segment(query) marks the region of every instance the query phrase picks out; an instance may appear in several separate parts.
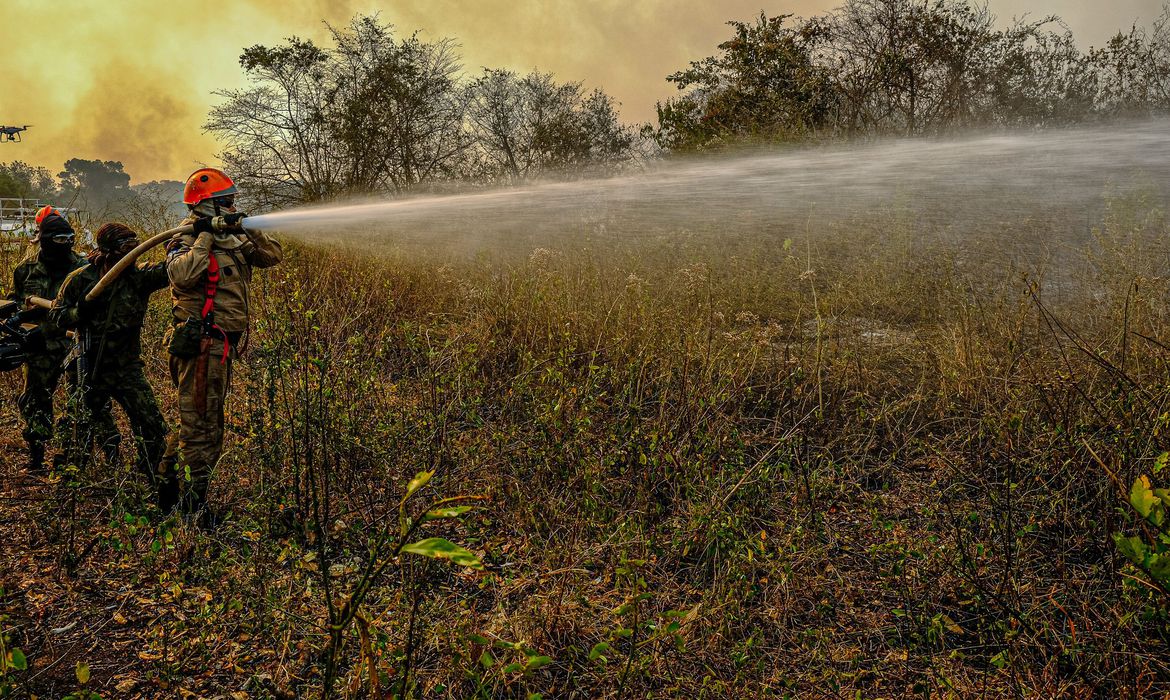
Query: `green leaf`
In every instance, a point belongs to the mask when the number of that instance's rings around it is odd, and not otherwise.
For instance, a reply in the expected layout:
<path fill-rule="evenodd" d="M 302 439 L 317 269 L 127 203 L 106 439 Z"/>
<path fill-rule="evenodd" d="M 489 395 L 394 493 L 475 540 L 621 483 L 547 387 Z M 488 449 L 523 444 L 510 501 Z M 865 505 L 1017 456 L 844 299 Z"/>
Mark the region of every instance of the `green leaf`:
<path fill-rule="evenodd" d="M 479 663 L 484 670 L 488 670 L 496 664 L 496 660 L 489 650 L 485 650 L 479 659 Z"/>
<path fill-rule="evenodd" d="M 415 493 L 429 482 L 434 475 L 434 471 L 424 471 L 419 473 L 408 483 L 405 494 L 402 500 L 404 501 L 408 499 Z"/>
<path fill-rule="evenodd" d="M 473 506 L 459 506 L 455 507 L 441 508 L 428 511 L 422 518 L 422 522 L 426 522 L 434 520 L 456 518 L 471 510 Z"/>
<path fill-rule="evenodd" d="M 1145 543 L 1138 537 L 1134 536 L 1124 536 L 1117 533 L 1114 537 L 1116 545 L 1121 553 L 1134 563 L 1139 565 L 1143 565 L 1145 561 L 1147 550 Z"/>
<path fill-rule="evenodd" d="M 545 656 L 533 656 L 535 657 L 530 657 L 525 665 L 525 672 L 531 672 L 547 666 L 553 662 L 552 658 Z"/>
<path fill-rule="evenodd" d="M 89 682 L 91 676 L 90 669 L 86 663 L 82 662 L 78 662 L 75 671 L 75 673 L 78 683 L 84 686 Z"/>
<path fill-rule="evenodd" d="M 610 650 L 611 646 L 606 642 L 600 642 L 593 647 L 590 652 L 588 657 L 590 661 L 595 661 L 599 659 L 605 660 L 603 655 Z"/>
<path fill-rule="evenodd" d="M 1147 562 L 1145 568 L 1151 577 L 1164 584 L 1170 584 L 1170 556 L 1166 555 L 1152 555 Z"/>
<path fill-rule="evenodd" d="M 446 559 L 456 564 L 478 570 L 484 570 L 482 562 L 471 552 L 443 538 L 429 538 L 424 540 L 407 545 L 402 548 L 402 552 L 408 552 L 435 559 Z"/>
<path fill-rule="evenodd" d="M 1130 503 L 1143 518 L 1148 518 L 1156 505 L 1160 505 L 1161 501 L 1154 494 L 1149 479 L 1143 475 L 1135 481 L 1131 489 L 1130 498 Z"/>
<path fill-rule="evenodd" d="M 1152 471 L 1155 475 L 1158 474 L 1164 470 L 1170 457 L 1170 452 L 1163 452 L 1157 457 Z"/>
<path fill-rule="evenodd" d="M 998 669 L 1004 669 L 1009 663 L 1009 659 L 1006 651 L 1002 651 L 991 658 L 989 662 Z"/>
<path fill-rule="evenodd" d="M 502 671 L 503 674 L 510 674 L 522 670 L 523 666 L 519 663 L 511 663 L 503 668 Z"/>
<path fill-rule="evenodd" d="M 20 671 L 26 671 L 28 667 L 27 659 L 21 649 L 15 648 L 10 651 L 11 668 Z"/>

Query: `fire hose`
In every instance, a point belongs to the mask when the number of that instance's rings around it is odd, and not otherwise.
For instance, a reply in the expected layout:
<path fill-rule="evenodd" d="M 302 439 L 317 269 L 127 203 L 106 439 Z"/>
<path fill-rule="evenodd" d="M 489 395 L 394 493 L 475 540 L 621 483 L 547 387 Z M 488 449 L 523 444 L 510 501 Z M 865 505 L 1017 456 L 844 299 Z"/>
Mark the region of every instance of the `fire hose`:
<path fill-rule="evenodd" d="M 100 296 L 112 283 L 144 254 L 151 249 L 170 240 L 176 235 L 194 233 L 194 225 L 186 224 L 163 232 L 151 237 L 128 252 L 102 277 L 86 295 L 86 301 L 92 301 Z M 52 309 L 54 301 L 36 296 L 30 296 L 25 299 L 26 308 Z M 223 216 L 212 219 L 212 228 L 218 231 L 231 230 Z M 84 341 L 80 335 L 71 331 L 67 334 L 83 345 Z"/>
<path fill-rule="evenodd" d="M 138 258 L 151 249 L 172 239 L 175 235 L 193 233 L 193 226 L 188 224 L 158 234 L 141 243 L 123 256 L 93 287 L 86 296 L 86 301 L 92 301 L 101 295 L 109 285 L 113 283 L 125 270 L 135 264 Z"/>
<path fill-rule="evenodd" d="M 124 255 L 95 285 L 86 296 L 86 301 L 92 301 L 101 295 L 109 285 L 113 283 L 124 271 L 134 264 L 140 256 L 156 246 L 166 242 L 178 234 L 194 234 L 194 225 L 188 224 L 160 233 L 146 240 Z M 223 215 L 212 218 L 212 228 L 218 231 L 236 230 L 236 227 L 229 226 Z"/>
<path fill-rule="evenodd" d="M 86 295 L 86 300 L 91 301 L 101 295 L 109 285 L 131 266 L 135 264 L 138 258 L 151 249 L 171 239 L 177 234 L 193 233 L 193 226 L 188 224 L 155 235 L 140 244 L 126 254 L 104 275 Z M 52 309 L 53 301 L 35 296 L 26 297 L 26 306 Z"/>

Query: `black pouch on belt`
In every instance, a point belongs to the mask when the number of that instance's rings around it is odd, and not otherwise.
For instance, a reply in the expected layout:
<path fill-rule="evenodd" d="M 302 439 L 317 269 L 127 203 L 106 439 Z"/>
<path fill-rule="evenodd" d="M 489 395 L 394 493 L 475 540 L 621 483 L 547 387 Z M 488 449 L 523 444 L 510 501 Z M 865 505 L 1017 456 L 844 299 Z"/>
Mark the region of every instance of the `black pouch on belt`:
<path fill-rule="evenodd" d="M 204 323 L 201 318 L 193 316 L 183 323 L 174 327 L 168 345 L 168 352 L 175 357 L 182 359 L 188 359 L 196 357 L 201 353 L 204 336 Z"/>

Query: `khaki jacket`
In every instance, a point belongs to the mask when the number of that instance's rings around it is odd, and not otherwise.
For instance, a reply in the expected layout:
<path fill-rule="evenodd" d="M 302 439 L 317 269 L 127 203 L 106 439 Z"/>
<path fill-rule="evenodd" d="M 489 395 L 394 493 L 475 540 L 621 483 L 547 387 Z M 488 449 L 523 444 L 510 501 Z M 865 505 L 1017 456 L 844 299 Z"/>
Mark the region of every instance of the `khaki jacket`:
<path fill-rule="evenodd" d="M 174 322 L 179 323 L 201 315 L 205 297 L 205 287 L 210 256 L 214 254 L 220 268 L 220 278 L 214 302 L 213 320 L 226 334 L 243 333 L 249 325 L 250 289 L 253 268 L 265 268 L 274 266 L 282 260 L 283 252 L 278 242 L 257 231 L 249 231 L 247 236 L 201 234 L 197 236 L 177 234 L 167 246 L 167 273 L 170 281 Z"/>

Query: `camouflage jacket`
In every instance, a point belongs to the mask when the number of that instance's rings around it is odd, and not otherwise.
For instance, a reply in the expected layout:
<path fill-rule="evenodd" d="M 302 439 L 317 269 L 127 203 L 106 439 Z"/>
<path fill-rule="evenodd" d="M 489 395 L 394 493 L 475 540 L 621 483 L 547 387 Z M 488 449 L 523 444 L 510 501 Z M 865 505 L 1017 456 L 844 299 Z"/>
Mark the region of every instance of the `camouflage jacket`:
<path fill-rule="evenodd" d="M 282 260 L 283 254 L 279 243 L 260 232 L 250 231 L 246 236 L 202 234 L 197 237 L 192 235 L 176 235 L 167 246 L 167 270 L 170 277 L 174 323 L 181 323 L 192 317 L 200 317 L 205 299 L 206 280 L 210 256 L 214 254 L 219 266 L 220 274 L 213 310 L 214 322 L 224 331 L 230 334 L 241 333 L 247 330 L 249 315 L 251 281 L 253 268 L 265 268 L 274 266 Z M 190 217 L 182 223 L 188 224 L 193 221 Z"/>
<path fill-rule="evenodd" d="M 148 267 L 131 267 L 112 283 L 99 298 L 99 304 L 87 320 L 82 320 L 77 306 L 102 276 L 96 268 L 88 266 L 75 271 L 66 278 L 49 314 L 50 320 L 63 329 L 77 328 L 85 333 L 83 340 L 89 361 L 103 367 L 123 367 L 141 364 L 141 333 L 151 294 L 166 287 L 169 283 L 165 262 Z"/>
<path fill-rule="evenodd" d="M 13 289 L 8 298 L 13 301 L 23 303 L 30 295 L 50 300 L 55 299 L 61 286 L 69 274 L 88 265 L 86 258 L 71 252 L 72 259 L 61 269 L 56 270 L 48 268 L 39 258 L 40 252 L 39 248 L 28 255 L 13 271 Z M 53 323 L 44 311 L 33 309 L 23 315 L 31 322 L 39 322 L 45 338 L 47 355 L 64 355 L 72 343 L 65 335 L 65 331 Z"/>

